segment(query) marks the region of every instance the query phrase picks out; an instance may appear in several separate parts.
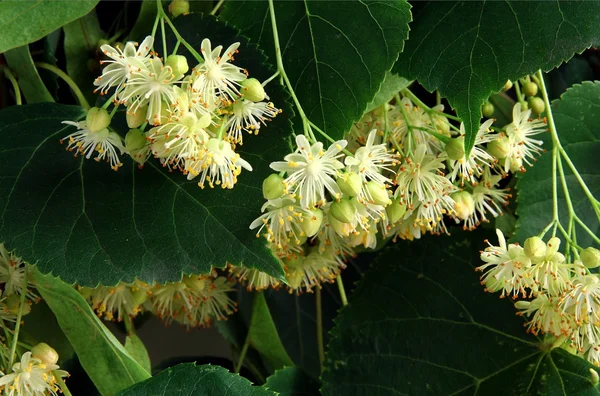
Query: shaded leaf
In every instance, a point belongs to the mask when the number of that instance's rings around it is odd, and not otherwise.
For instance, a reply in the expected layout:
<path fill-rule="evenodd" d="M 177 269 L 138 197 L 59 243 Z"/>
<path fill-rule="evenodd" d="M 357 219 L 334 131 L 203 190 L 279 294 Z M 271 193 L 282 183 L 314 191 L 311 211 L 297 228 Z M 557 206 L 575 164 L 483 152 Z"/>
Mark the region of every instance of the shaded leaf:
<path fill-rule="evenodd" d="M 54 102 L 54 99 L 44 84 L 35 66 L 29 50 L 29 46 L 23 46 L 7 51 L 4 55 L 8 65 L 14 73 L 17 79 L 20 88 L 27 102 L 31 104 L 41 102 Z"/>
<path fill-rule="evenodd" d="M 373 264 L 338 317 L 327 351 L 325 368 L 322 377 L 324 395 L 388 395 L 393 394 L 494 395 L 565 394 L 590 395 L 600 393 L 600 389 L 593 385 L 589 369 L 594 367 L 586 361 L 560 348 L 552 349 L 550 345 L 527 333 L 511 302 L 484 292 L 474 268 L 480 262 L 479 251 L 484 245 L 483 239 L 490 234 L 479 231 L 468 233 L 456 231 L 452 237 L 428 236 L 414 243 L 405 241 L 384 251 Z"/>
<path fill-rule="evenodd" d="M 478 2 L 469 1 L 453 2 L 415 2 L 413 12 L 414 22 L 411 26 L 410 38 L 394 69 L 400 75 L 417 80 L 428 90 L 439 90 L 465 123 L 466 132 L 465 145 L 468 151 L 473 147 L 481 116 L 481 106 L 491 94 L 500 90 L 508 79 L 514 80 L 541 69 L 550 70 L 591 45 L 600 42 L 600 3 L 581 1 L 557 2 L 490 1 Z"/>
<path fill-rule="evenodd" d="M 273 375 L 268 378 L 264 387 L 272 391 L 276 392 L 281 396 L 319 396 L 320 382 L 312 378 L 302 369 L 294 367 L 287 367 L 277 371 Z"/>

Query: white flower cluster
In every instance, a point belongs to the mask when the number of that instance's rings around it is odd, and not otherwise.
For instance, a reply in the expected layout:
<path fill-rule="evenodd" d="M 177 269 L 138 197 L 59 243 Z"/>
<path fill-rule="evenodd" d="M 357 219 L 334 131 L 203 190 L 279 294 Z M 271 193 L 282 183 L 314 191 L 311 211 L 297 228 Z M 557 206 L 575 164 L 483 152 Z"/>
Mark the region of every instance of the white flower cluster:
<path fill-rule="evenodd" d="M 501 297 L 510 296 L 514 299 L 522 298 L 515 303 L 519 315 L 528 317 L 527 328 L 532 334 L 545 333 L 553 335 L 559 340 L 566 340 L 575 351 L 595 365 L 600 366 L 600 278 L 588 269 L 600 266 L 600 251 L 592 247 L 583 250 L 576 261 L 567 262 L 565 256 L 559 252 L 560 238 L 552 237 L 546 243 L 539 237 L 527 238 L 523 248 L 517 244 L 507 244 L 501 231 L 497 230 L 499 246 L 489 245 L 481 254 L 481 259 L 486 263 L 476 269 L 482 272 L 481 282 L 487 292 L 501 292 Z"/>
<path fill-rule="evenodd" d="M 121 283 L 114 287 L 100 286 L 94 289 L 81 287 L 79 291 L 88 301 L 99 317 L 110 320 L 122 321 L 126 315 L 132 318 L 145 311 L 151 312 L 160 318 L 167 324 L 177 321 L 187 328 L 208 326 L 212 323 L 213 319 L 222 320 L 236 310 L 236 304 L 229 298 L 228 293 L 233 290 L 233 284 L 223 277 L 219 277 L 214 273 L 209 275 L 195 276 L 191 275 L 185 276 L 181 282 L 150 285 L 140 281 L 132 283 Z"/>
<path fill-rule="evenodd" d="M 100 47 L 107 59 L 100 63 L 107 65 L 94 83 L 102 96 L 114 88 L 112 99 L 116 107 L 126 105 L 129 130 L 124 140 L 109 128 L 111 117 L 105 108 L 91 108 L 84 122 L 64 121 L 65 124 L 76 126 L 78 130 L 63 138 L 68 142 L 67 149 L 89 158 L 93 157 L 98 161 L 107 161 L 115 171 L 122 165 L 119 155 L 127 153 L 142 166 L 151 154 L 160 160 L 163 166 L 181 171 L 190 179 L 197 178 L 199 186 L 233 188 L 242 169 L 252 170 L 251 165 L 234 150 L 243 143 L 243 131 L 253 134 L 280 112 L 268 99 L 263 87 L 256 79 L 248 78 L 248 72 L 232 63 L 240 43 L 234 43 L 224 50 L 222 46 L 212 47 L 210 40 L 204 39 L 201 44 L 201 62 L 190 71 L 186 58 L 181 55 L 169 55 L 164 62 L 153 49 L 154 38 L 149 35 L 140 45 L 129 41 L 123 49 L 106 44 Z M 152 127 L 144 132 L 147 125 Z"/>
<path fill-rule="evenodd" d="M 57 376 L 61 378 L 68 376 L 67 372 L 59 369 L 57 364 L 58 358 L 57 352 L 46 344 L 42 343 L 34 347 L 31 352 L 25 352 L 19 361 L 12 366 L 12 373 L 6 374 L 0 373 L 0 391 L 9 396 L 42 396 L 51 395 L 56 396 L 63 391 L 57 384 Z"/>
<path fill-rule="evenodd" d="M 544 121 L 530 119 L 531 111 L 523 111 L 520 104 L 515 105 L 512 122 L 500 132 L 491 132 L 492 120 L 487 120 L 480 126 L 473 149 L 467 156 L 464 147 L 464 125 L 451 125 L 443 111 L 443 106 L 424 108 L 417 106 L 407 97 L 387 104 L 365 115 L 361 121 L 355 124 L 344 140 L 334 142 L 327 149 L 321 142 L 312 142 L 304 135 L 296 136 L 296 150 L 281 161 L 272 163 L 271 168 L 276 171 L 263 182 L 263 193 L 267 202 L 263 205 L 262 214 L 249 227 L 266 238 L 273 252 L 281 259 L 291 292 L 308 291 L 321 283 L 334 280 L 358 246 L 374 249 L 383 238 L 416 239 L 426 232 L 437 234 L 449 232 L 444 220 L 449 217 L 467 229 L 473 229 L 490 217 L 500 215 L 510 195 L 507 189 L 498 188 L 499 181 L 510 171 L 523 171 L 523 163 L 529 164 L 540 150 L 541 142 L 532 137 L 546 130 Z M 278 281 L 251 269 L 233 269 L 233 273 L 250 288 L 278 287 Z"/>
<path fill-rule="evenodd" d="M 39 299 L 27 284 L 26 273 L 26 265 L 14 252 L 10 252 L 5 248 L 4 244 L 0 244 L 0 288 L 3 290 L 0 299 L 0 320 L 11 322 L 15 322 L 18 314 L 21 295 L 25 294 L 26 299 L 22 311 L 22 315 L 27 315 L 31 310 L 31 304 L 38 301 Z"/>

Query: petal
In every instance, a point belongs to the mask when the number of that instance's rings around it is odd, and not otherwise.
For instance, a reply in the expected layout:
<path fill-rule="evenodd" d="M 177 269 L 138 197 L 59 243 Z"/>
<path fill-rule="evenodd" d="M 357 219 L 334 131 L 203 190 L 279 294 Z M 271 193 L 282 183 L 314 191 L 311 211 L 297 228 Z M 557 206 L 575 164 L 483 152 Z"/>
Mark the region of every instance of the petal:
<path fill-rule="evenodd" d="M 139 46 L 137 52 L 137 56 L 142 57 L 146 57 L 150 51 L 153 45 L 154 39 L 152 36 L 147 36 Z"/>

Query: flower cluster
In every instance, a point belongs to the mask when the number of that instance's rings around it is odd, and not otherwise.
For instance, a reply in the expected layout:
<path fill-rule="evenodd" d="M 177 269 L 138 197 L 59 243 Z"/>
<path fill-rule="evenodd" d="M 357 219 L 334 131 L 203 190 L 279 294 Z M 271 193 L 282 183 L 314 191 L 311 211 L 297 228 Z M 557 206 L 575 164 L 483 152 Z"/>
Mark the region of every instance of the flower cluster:
<path fill-rule="evenodd" d="M 307 135 L 297 135 L 295 150 L 281 161 L 270 164 L 274 172 L 263 182 L 263 194 L 266 200 L 261 215 L 249 226 L 263 236 L 284 267 L 290 292 L 309 291 L 322 283 L 334 280 L 358 247 L 375 248 L 381 240 L 390 238 L 415 239 L 426 233 L 440 234 L 448 233 L 447 218 L 469 230 L 501 214 L 510 197 L 509 191 L 498 186 L 509 171 L 524 171 L 523 164 L 529 164 L 540 151 L 541 141 L 534 137 L 546 130 L 544 121 L 530 118 L 531 112 L 516 104 L 513 111 L 513 121 L 501 129 L 492 130 L 492 118 L 480 124 L 473 149 L 467 154 L 464 146 L 465 132 L 463 124 L 453 125 L 443 112 L 443 105 L 429 108 L 407 97 L 395 99 L 368 113 L 352 127 L 344 140 L 335 141 L 327 148 Z M 279 287 L 278 281 L 254 270 L 234 269 L 231 273 L 250 288 Z"/>
<path fill-rule="evenodd" d="M 222 46 L 213 47 L 209 39 L 202 41 L 197 65 L 190 70 L 185 56 L 173 54 L 163 59 L 153 50 L 154 38 L 150 35 L 140 44 L 128 41 L 123 49 L 106 44 L 100 47 L 104 55 L 102 75 L 95 80 L 96 89 L 102 96 L 113 90 L 111 99 L 115 107 L 111 115 L 106 109 L 111 101 L 101 108 L 90 109 L 85 120 L 80 122 L 64 121 L 78 129 L 64 138 L 68 149 L 89 159 L 93 156 L 96 161 L 107 161 L 115 171 L 122 165 L 120 155 L 127 153 L 141 166 L 152 155 L 170 170 L 180 170 L 189 180 L 197 178 L 199 187 L 219 185 L 223 188 L 233 188 L 242 169 L 252 171 L 251 165 L 236 153 L 236 147 L 243 144 L 244 133 L 257 134 L 262 126 L 280 112 L 268 99 L 261 82 L 248 77 L 248 72 L 232 62 L 240 44 L 236 42 L 223 50 Z M 124 139 L 109 128 L 112 116 L 120 105 L 126 106 L 127 123 L 130 129 Z"/>
<path fill-rule="evenodd" d="M 544 333 L 553 335 L 559 340 L 564 340 L 581 355 L 595 365 L 600 366 L 600 278 L 588 269 L 600 266 L 600 251 L 592 247 L 583 250 L 577 259 L 569 263 L 563 254 L 559 252 L 560 238 L 552 237 L 546 243 L 540 237 L 532 237 L 526 240 L 523 248 L 516 243 L 507 245 L 502 232 L 498 230 L 499 246 L 489 245 L 480 255 L 485 264 L 476 269 L 482 272 L 481 282 L 487 292 L 501 292 L 500 297 L 510 296 L 514 299 L 522 298 L 515 303 L 519 315 L 527 317 L 527 330 L 533 334 Z"/>
<path fill-rule="evenodd" d="M 177 321 L 187 328 L 209 326 L 213 319 L 223 320 L 236 310 L 236 304 L 229 298 L 228 293 L 233 290 L 233 284 L 224 277 L 219 277 L 214 273 L 209 275 L 196 276 L 190 275 L 184 276 L 181 282 L 151 285 L 138 281 L 131 283 L 121 283 L 115 287 L 79 288 L 80 293 L 86 298 L 99 317 L 109 320 L 121 321 L 127 316 L 132 318 L 145 311 L 151 312 L 160 318 L 167 324 Z"/>
<path fill-rule="evenodd" d="M 27 264 L 13 252 L 9 252 L 5 247 L 4 244 L 0 244 L 0 288 L 3 290 L 0 299 L 0 320 L 11 322 L 15 322 L 20 308 L 20 298 L 24 293 L 26 298 L 21 311 L 21 315 L 26 315 L 30 312 L 32 303 L 37 302 L 39 298 L 33 291 L 28 283 L 26 276 Z"/>

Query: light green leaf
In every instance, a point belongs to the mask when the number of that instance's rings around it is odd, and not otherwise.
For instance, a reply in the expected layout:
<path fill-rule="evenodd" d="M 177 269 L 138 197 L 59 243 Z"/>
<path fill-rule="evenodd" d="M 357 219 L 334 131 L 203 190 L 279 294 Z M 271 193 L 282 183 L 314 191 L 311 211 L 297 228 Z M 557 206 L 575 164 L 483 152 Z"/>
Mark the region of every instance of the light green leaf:
<path fill-rule="evenodd" d="M 278 393 L 281 396 L 319 396 L 320 382 L 312 378 L 302 369 L 294 367 L 286 367 L 286 368 L 276 371 L 272 376 L 268 377 L 266 384 L 264 386 L 265 388 Z"/>
<path fill-rule="evenodd" d="M 480 261 L 479 254 L 489 233 L 454 231 L 452 237 L 428 236 L 416 242 L 403 242 L 384 251 L 371 267 L 338 317 L 327 351 L 325 367 L 322 376 L 324 395 L 367 395 L 371 396 L 399 394 L 468 395 L 592 395 L 600 393 L 600 389 L 592 384 L 591 364 L 561 348 L 551 349 L 551 345 L 527 333 L 511 302 L 484 292 L 474 268 Z"/>
<path fill-rule="evenodd" d="M 274 5 L 284 66 L 302 106 L 308 118 L 335 139 L 341 139 L 355 121 L 360 119 L 369 103 L 379 90 L 381 83 L 402 49 L 404 41 L 408 35 L 408 24 L 411 20 L 410 7 L 405 0 L 383 1 L 279 1 Z M 233 1 L 225 3 L 220 17 L 241 29 L 243 34 L 259 42 L 272 61 L 275 61 L 272 31 L 267 1 Z"/>
<path fill-rule="evenodd" d="M 50 275 L 42 275 L 37 269 L 31 276 L 38 291 L 54 313 L 61 328 L 75 350 L 82 365 L 100 392 L 104 395 L 111 395 L 136 383 L 150 377 L 149 373 L 136 362 L 114 336 L 102 323 L 94 313 L 87 302 L 73 287 Z"/>
<path fill-rule="evenodd" d="M 151 375 L 151 363 L 149 355 L 147 350 L 144 344 L 140 338 L 134 333 L 131 333 L 126 336 L 125 346 L 124 344 L 125 349 L 134 360 L 145 370 Z"/>
<path fill-rule="evenodd" d="M 29 50 L 29 46 L 23 46 L 6 52 L 4 55 L 8 65 L 14 73 L 17 79 L 20 88 L 27 102 L 31 104 L 41 102 L 54 102 L 54 99 L 44 84 L 35 66 Z M 0 2 L 0 10 L 2 5 Z"/>
<path fill-rule="evenodd" d="M 35 1 L 3 0 L 0 4 L 0 46 L 0 53 L 38 40 L 60 27 L 90 12 L 98 2 L 98 0 L 80 0 L 76 1 L 64 0 L 39 0 Z"/>
<path fill-rule="evenodd" d="M 569 89 L 560 98 L 552 103 L 552 109 L 560 141 L 566 152 L 594 196 L 600 198 L 600 169 L 598 165 L 598 153 L 600 153 L 600 82 L 585 82 Z M 549 133 L 542 137 L 546 151 L 535 164 L 519 177 L 518 185 L 516 239 L 521 242 L 531 236 L 537 235 L 552 221 L 553 209 L 552 164 L 552 144 Z M 564 160 L 562 164 L 566 178 L 566 183 L 574 209 L 578 216 L 596 236 L 600 235 L 600 222 L 583 190 L 567 164 Z M 559 178 L 557 178 L 558 202 L 558 212 L 561 223 L 567 229 L 569 219 L 565 195 Z M 584 248 L 593 244 L 592 238 L 576 223 L 577 243 Z"/>
<path fill-rule="evenodd" d="M 276 396 L 276 394 L 261 387 L 254 386 L 246 379 L 236 374 L 230 373 L 223 367 L 207 365 L 198 366 L 191 363 L 177 365 L 165 370 L 155 377 L 135 385 L 119 394 L 119 396 L 178 396 L 182 395 L 191 396 Z"/>
<path fill-rule="evenodd" d="M 260 353 L 272 369 L 279 369 L 285 366 L 292 366 L 293 363 L 282 344 L 265 299 L 264 293 L 260 292 L 254 295 L 252 315 L 248 334 L 250 345 Z"/>
<path fill-rule="evenodd" d="M 369 112 L 384 104 L 388 102 L 397 94 L 403 89 L 407 87 L 413 82 L 390 72 L 387 72 L 384 80 L 381 85 L 379 90 L 373 99 L 367 106 L 366 112 Z"/>
<path fill-rule="evenodd" d="M 427 89 L 440 91 L 464 122 L 466 130 L 465 146 L 468 152 L 473 146 L 481 117 L 481 106 L 491 94 L 500 90 L 508 79 L 514 80 L 541 69 L 547 71 L 559 65 L 577 53 L 600 41 L 600 3 L 591 1 L 545 2 L 505 1 L 451 1 L 445 2 L 414 2 L 414 22 L 411 26 L 410 38 L 394 69 L 400 75 L 417 80 Z"/>

